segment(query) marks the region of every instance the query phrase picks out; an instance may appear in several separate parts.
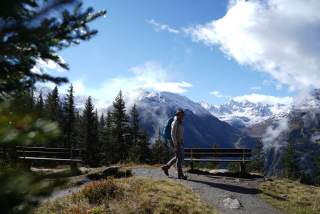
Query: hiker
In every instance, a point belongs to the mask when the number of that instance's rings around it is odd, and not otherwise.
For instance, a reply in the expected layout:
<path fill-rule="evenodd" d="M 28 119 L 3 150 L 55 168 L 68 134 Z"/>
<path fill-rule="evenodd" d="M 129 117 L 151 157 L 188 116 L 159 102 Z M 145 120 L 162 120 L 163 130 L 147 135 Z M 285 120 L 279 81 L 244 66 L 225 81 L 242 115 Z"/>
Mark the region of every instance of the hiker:
<path fill-rule="evenodd" d="M 171 124 L 171 138 L 174 149 L 175 155 L 167 164 L 161 167 L 164 172 L 168 177 L 169 175 L 168 171 L 172 165 L 176 162 L 178 177 L 180 179 L 187 179 L 187 178 L 183 173 L 182 169 L 183 155 L 183 140 L 184 128 L 183 126 L 184 112 L 182 109 L 178 109 L 176 112 L 175 116 Z"/>

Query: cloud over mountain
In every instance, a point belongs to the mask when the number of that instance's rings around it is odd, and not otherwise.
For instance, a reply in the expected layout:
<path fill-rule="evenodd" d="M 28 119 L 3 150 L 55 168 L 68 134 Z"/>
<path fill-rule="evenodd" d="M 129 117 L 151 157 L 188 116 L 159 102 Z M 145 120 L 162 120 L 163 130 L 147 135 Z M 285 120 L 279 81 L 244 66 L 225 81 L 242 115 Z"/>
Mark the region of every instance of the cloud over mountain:
<path fill-rule="evenodd" d="M 218 45 L 223 52 L 228 56 L 234 59 L 240 64 L 252 66 L 253 68 L 267 73 L 282 84 L 287 84 L 293 89 L 303 89 L 317 87 L 320 85 L 320 42 L 319 38 L 320 34 L 320 0 L 271 0 L 261 1 L 257 0 L 247 1 L 239 0 L 237 1 L 231 1 L 227 12 L 223 18 L 206 23 L 184 28 L 184 32 L 191 36 L 194 41 L 201 42 L 208 46 Z"/>
<path fill-rule="evenodd" d="M 85 79 L 78 79 L 70 82 L 74 85 L 75 96 L 83 97 L 92 96 L 92 97 L 97 108 L 103 108 L 110 105 L 120 90 L 122 90 L 127 100 L 128 107 L 130 106 L 135 99 L 140 96 L 143 91 L 146 90 L 161 92 L 163 91 L 180 94 L 187 92 L 192 86 L 191 83 L 181 80 L 176 76 L 173 70 L 155 61 L 148 61 L 143 64 L 129 68 L 130 75 L 113 77 L 104 81 L 99 85 L 95 86 L 90 85 Z M 68 89 L 69 85 L 63 85 L 59 88 L 62 93 L 66 93 Z M 50 82 L 44 85 L 51 89 L 56 86 Z"/>

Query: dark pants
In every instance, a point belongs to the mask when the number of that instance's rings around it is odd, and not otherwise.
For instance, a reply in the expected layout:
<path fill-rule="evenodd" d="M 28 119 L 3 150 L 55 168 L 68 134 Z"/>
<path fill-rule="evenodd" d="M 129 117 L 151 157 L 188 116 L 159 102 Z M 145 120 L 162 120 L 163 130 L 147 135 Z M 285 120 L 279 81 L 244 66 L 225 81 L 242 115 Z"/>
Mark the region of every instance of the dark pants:
<path fill-rule="evenodd" d="M 169 169 L 176 161 L 176 164 L 178 176 L 179 177 L 183 175 L 182 167 L 183 161 L 183 149 L 181 145 L 174 147 L 175 152 L 175 156 L 170 160 L 169 161 L 166 165 Z"/>

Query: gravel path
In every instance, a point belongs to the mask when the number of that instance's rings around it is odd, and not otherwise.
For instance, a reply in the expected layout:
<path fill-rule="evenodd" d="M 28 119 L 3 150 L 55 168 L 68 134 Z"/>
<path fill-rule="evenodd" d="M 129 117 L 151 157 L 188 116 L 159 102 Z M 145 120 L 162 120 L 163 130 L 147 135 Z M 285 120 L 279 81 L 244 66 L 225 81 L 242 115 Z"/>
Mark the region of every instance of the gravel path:
<path fill-rule="evenodd" d="M 162 170 L 158 168 L 136 168 L 132 170 L 133 175 L 149 177 L 155 179 L 169 179 L 187 186 L 191 188 L 195 193 L 199 195 L 201 199 L 217 209 L 222 213 L 229 214 L 279 214 L 281 213 L 261 199 L 259 195 L 259 190 L 257 187 L 260 179 L 243 179 L 226 177 L 209 175 L 204 175 L 188 174 L 188 180 L 186 181 L 177 179 L 177 174 L 173 171 L 176 169 L 171 169 L 169 178 L 163 174 Z M 241 203 L 241 207 L 237 209 L 232 209 L 225 206 L 223 200 L 227 198 L 236 199 Z"/>

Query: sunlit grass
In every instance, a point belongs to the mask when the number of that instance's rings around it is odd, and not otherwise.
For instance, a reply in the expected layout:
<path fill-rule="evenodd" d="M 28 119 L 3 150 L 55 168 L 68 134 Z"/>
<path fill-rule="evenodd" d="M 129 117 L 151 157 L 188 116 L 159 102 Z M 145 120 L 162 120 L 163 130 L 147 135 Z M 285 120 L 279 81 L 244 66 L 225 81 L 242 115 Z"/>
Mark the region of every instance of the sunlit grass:
<path fill-rule="evenodd" d="M 111 179 L 93 182 L 87 185 L 79 192 L 44 204 L 34 212 L 39 214 L 52 213 L 169 213 L 176 214 L 201 213 L 218 213 L 206 204 L 200 201 L 199 197 L 194 194 L 190 189 L 180 184 L 164 180 L 154 180 L 147 178 L 130 177 L 132 178 L 115 179 Z"/>
<path fill-rule="evenodd" d="M 263 191 L 262 196 L 264 199 L 275 207 L 281 210 L 285 213 L 296 214 L 316 214 L 320 213 L 320 188 L 318 187 L 308 185 L 304 185 L 298 182 L 282 179 L 284 180 L 279 180 L 267 181 L 261 184 L 259 188 Z"/>

